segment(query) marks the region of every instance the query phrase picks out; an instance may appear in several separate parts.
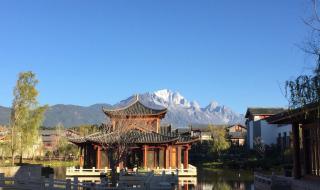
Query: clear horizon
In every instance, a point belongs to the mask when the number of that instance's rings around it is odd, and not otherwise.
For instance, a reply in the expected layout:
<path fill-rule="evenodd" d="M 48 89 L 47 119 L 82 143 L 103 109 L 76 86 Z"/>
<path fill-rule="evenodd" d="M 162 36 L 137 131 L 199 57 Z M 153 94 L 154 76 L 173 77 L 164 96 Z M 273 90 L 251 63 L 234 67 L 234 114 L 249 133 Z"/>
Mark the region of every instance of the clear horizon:
<path fill-rule="evenodd" d="M 138 1 L 54 1 L 0 1 L 0 63 L 1 67 L 0 78 L 0 106 L 10 106 L 13 98 L 12 92 L 19 72 L 31 70 L 36 73 L 40 95 L 39 99 L 41 104 L 70 104 L 86 106 L 98 103 L 114 104 L 134 94 L 166 89 L 179 92 L 190 101 L 196 100 L 203 107 L 214 101 L 227 106 L 238 113 L 244 113 L 247 107 L 286 107 L 287 102 L 283 95 L 284 82 L 300 74 L 309 73 L 314 61 L 298 48 L 308 35 L 308 29 L 300 19 L 308 15 L 307 3 L 302 0 L 266 1 L 243 1 L 239 2 L 227 1 L 152 1 L 140 0 Z"/>

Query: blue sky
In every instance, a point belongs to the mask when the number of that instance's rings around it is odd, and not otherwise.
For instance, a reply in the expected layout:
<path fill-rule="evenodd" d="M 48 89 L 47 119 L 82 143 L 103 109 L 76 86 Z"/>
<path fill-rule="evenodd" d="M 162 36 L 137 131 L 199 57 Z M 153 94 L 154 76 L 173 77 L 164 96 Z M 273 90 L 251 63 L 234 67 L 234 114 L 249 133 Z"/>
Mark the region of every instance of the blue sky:
<path fill-rule="evenodd" d="M 39 80 L 40 103 L 53 105 L 57 103 L 87 105 L 104 102 L 113 104 L 135 93 L 153 91 L 165 88 L 178 91 L 189 100 L 197 100 L 201 106 L 206 106 L 210 101 L 215 100 L 230 107 L 241 114 L 249 106 L 286 106 L 287 102 L 280 90 L 286 80 L 299 74 L 307 72 L 312 65 L 312 61 L 297 46 L 307 37 L 308 31 L 300 19 L 308 15 L 308 2 L 301 0 L 234 1 L 230 0 L 217 1 L 209 0 L 157 0 L 73 1 L 57 0 L 39 1 L 33 0 L 28 1 L 0 0 L 0 105 L 10 106 L 12 99 L 12 91 L 19 72 L 29 70 L 35 71 Z"/>

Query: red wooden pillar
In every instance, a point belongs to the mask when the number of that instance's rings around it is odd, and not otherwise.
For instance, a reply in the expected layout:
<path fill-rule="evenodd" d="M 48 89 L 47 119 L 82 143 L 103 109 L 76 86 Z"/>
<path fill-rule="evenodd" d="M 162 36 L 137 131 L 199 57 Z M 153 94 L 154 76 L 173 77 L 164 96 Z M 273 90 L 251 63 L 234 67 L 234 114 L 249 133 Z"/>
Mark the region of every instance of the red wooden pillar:
<path fill-rule="evenodd" d="M 184 152 L 184 159 L 183 163 L 184 169 L 188 169 L 188 157 L 189 145 L 185 147 Z"/>
<path fill-rule="evenodd" d="M 299 127 L 299 123 L 293 123 L 292 126 L 293 144 L 293 168 L 294 178 L 297 179 L 301 178 L 301 170 L 300 153 L 300 142 Z"/>
<path fill-rule="evenodd" d="M 183 190 L 189 190 L 188 181 L 184 181 Z"/>
<path fill-rule="evenodd" d="M 101 146 L 97 146 L 97 150 L 96 155 L 97 155 L 96 158 L 96 168 L 99 169 L 101 168 Z"/>
<path fill-rule="evenodd" d="M 143 145 L 143 162 L 145 170 L 146 169 L 148 164 L 147 161 L 148 156 L 147 158 L 148 155 L 148 145 Z"/>
<path fill-rule="evenodd" d="M 153 150 L 154 160 L 153 167 L 156 168 L 159 166 L 158 161 L 158 153 L 159 155 L 158 151 L 158 147 L 155 147 Z"/>
<path fill-rule="evenodd" d="M 180 168 L 181 162 L 181 146 L 177 146 L 176 151 L 177 156 L 176 157 L 176 168 Z"/>
<path fill-rule="evenodd" d="M 168 166 L 169 168 L 172 167 L 172 163 L 171 165 L 172 159 L 172 147 L 173 146 L 169 145 L 168 150 Z"/>
<path fill-rule="evenodd" d="M 164 151 L 165 155 L 164 153 L 165 157 L 164 156 L 165 163 L 165 167 L 167 170 L 170 166 L 170 153 L 169 146 L 167 146 Z"/>

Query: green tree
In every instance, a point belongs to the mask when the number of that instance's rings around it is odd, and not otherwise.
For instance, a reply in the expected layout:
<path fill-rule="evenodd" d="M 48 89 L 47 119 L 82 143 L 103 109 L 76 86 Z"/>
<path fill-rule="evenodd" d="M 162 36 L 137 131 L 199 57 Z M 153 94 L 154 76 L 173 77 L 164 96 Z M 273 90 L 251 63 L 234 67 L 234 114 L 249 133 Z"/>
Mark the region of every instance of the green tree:
<path fill-rule="evenodd" d="M 99 132 L 101 127 L 100 127 L 97 125 L 82 125 L 74 127 L 73 126 L 73 130 L 78 132 L 80 136 L 84 136 L 89 135 L 94 133 Z"/>
<path fill-rule="evenodd" d="M 38 140 L 39 134 L 39 128 L 43 120 L 44 113 L 48 106 L 40 106 L 37 100 L 38 92 L 35 86 L 39 83 L 34 73 L 30 71 L 26 72 L 21 72 L 17 81 L 13 94 L 14 94 L 14 98 L 12 103 L 12 107 L 10 123 L 11 129 L 11 147 L 12 165 L 14 165 L 14 159 L 18 152 L 20 155 L 20 164 L 22 161 L 23 153 L 31 147 Z"/>
<path fill-rule="evenodd" d="M 228 149 L 230 147 L 230 143 L 227 139 L 227 132 L 225 128 L 223 127 L 213 126 L 209 126 L 209 129 L 211 133 L 212 139 L 213 137 L 212 144 L 212 149 L 213 153 L 217 153 L 218 156 L 220 156 L 221 152 Z"/>
<path fill-rule="evenodd" d="M 65 137 L 64 132 L 65 131 L 64 127 L 60 122 L 56 127 L 56 133 L 58 137 L 57 138 L 58 142 L 57 143 L 57 149 L 55 152 L 59 157 L 63 156 L 65 160 L 69 155 L 76 156 L 79 154 L 79 151 L 77 146 L 68 142 L 67 138 Z"/>

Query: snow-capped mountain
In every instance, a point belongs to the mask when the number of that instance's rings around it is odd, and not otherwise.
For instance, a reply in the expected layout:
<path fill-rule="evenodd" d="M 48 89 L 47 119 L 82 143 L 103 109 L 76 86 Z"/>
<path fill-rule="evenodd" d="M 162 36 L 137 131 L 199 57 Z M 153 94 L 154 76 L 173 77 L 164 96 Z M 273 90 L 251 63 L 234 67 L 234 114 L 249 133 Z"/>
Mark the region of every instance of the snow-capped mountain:
<path fill-rule="evenodd" d="M 157 107 L 167 107 L 168 111 L 165 118 L 161 121 L 164 123 L 169 123 L 176 127 L 185 127 L 191 124 L 224 124 L 243 123 L 244 120 L 243 115 L 240 115 L 234 112 L 229 108 L 223 105 L 219 105 L 217 102 L 213 101 L 207 106 L 203 108 L 195 101 L 189 101 L 178 92 L 174 92 L 168 89 L 164 89 L 151 93 L 145 93 L 140 95 L 139 98 L 141 102 L 149 106 Z"/>
<path fill-rule="evenodd" d="M 207 106 L 203 108 L 195 101 L 189 101 L 178 92 L 174 92 L 166 89 L 150 93 L 144 93 L 139 95 L 139 100 L 146 105 L 155 108 L 161 108 L 166 107 L 168 111 L 165 118 L 162 121 L 163 124 L 171 124 L 175 127 L 186 127 L 191 124 L 224 124 L 243 123 L 244 120 L 242 115 L 237 114 L 230 109 L 213 101 Z M 55 126 L 60 123 L 67 127 L 75 126 L 83 124 L 99 124 L 106 121 L 106 117 L 102 111 L 102 107 L 121 107 L 129 103 L 136 96 L 132 96 L 112 106 L 108 104 L 96 104 L 87 107 L 72 105 L 63 105 L 61 104 L 50 106 L 45 115 L 44 126 L 50 127 Z M 0 124 L 9 124 L 10 108 L 2 107 L 0 105 Z"/>

